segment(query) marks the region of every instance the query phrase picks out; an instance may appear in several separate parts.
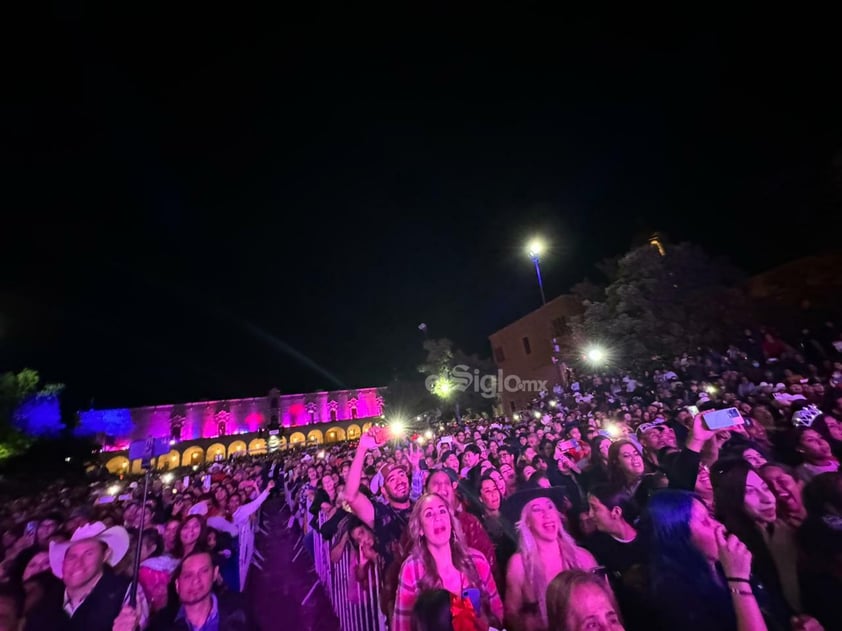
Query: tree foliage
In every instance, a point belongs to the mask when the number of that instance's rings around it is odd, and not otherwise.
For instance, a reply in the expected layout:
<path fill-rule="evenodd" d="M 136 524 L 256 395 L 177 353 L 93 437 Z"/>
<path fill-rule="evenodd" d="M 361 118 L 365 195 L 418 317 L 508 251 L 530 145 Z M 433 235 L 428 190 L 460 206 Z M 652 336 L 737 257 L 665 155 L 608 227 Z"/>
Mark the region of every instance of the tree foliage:
<path fill-rule="evenodd" d="M 609 348 L 614 362 L 625 367 L 645 367 L 657 358 L 668 358 L 706 346 L 719 347 L 726 343 L 742 324 L 751 319 L 750 304 L 740 286 L 741 274 L 724 261 L 710 258 L 699 246 L 683 243 L 668 247 L 664 256 L 649 245 L 632 250 L 618 261 L 613 281 L 606 287 L 603 300 L 588 301 L 583 314 L 572 321 L 575 344 L 599 343 Z"/>
<path fill-rule="evenodd" d="M 37 371 L 26 368 L 16 372 L 9 371 L 0 375 L 0 460 L 21 453 L 27 449 L 31 442 L 25 430 L 36 428 L 38 433 L 45 427 L 41 421 L 43 417 L 43 410 L 48 407 L 51 412 L 58 413 L 57 398 L 64 386 L 60 384 L 48 384 L 40 385 L 40 376 Z M 37 424 L 30 423 L 33 409 L 40 412 Z M 59 425 L 53 426 L 53 430 L 58 431 L 62 429 L 59 416 Z M 56 404 L 47 406 L 41 405 L 48 402 Z"/>
<path fill-rule="evenodd" d="M 453 370 L 458 366 L 461 374 L 467 373 L 472 374 L 472 382 L 463 388 L 455 388 L 444 396 L 436 397 L 435 404 L 440 405 L 447 403 L 460 406 L 462 410 L 479 411 L 489 409 L 496 398 L 485 396 L 475 387 L 476 381 L 473 376 L 496 375 L 496 367 L 490 359 L 480 357 L 475 354 L 468 354 L 453 347 L 452 341 L 446 338 L 425 340 L 423 347 L 427 354 L 425 362 L 418 367 L 419 372 L 428 376 L 434 376 L 444 381 L 452 381 Z"/>

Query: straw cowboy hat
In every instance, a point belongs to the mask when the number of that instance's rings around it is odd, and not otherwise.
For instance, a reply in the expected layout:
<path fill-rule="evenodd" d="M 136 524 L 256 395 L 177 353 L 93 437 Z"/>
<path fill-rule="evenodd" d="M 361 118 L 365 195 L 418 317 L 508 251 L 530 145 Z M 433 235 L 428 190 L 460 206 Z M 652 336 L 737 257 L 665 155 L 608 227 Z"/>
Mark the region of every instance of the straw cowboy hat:
<path fill-rule="evenodd" d="M 50 542 L 49 553 L 50 566 L 54 575 L 60 579 L 62 578 L 62 567 L 65 556 L 70 546 L 81 541 L 96 540 L 103 542 L 112 552 L 106 562 L 112 566 L 118 564 L 123 558 L 128 550 L 130 542 L 128 532 L 121 525 L 108 528 L 101 522 L 98 521 L 80 526 L 73 534 L 69 542 Z"/>

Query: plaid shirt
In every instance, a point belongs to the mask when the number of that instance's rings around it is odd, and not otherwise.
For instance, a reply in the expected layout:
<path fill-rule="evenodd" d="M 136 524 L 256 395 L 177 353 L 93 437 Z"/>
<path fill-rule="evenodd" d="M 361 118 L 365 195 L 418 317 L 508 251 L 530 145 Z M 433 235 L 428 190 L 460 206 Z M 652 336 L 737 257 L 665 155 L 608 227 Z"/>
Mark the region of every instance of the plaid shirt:
<path fill-rule="evenodd" d="M 411 622 L 412 610 L 416 600 L 421 591 L 419 582 L 425 571 L 422 561 L 410 555 L 401 567 L 400 576 L 392 624 L 392 631 L 411 631 Z M 473 548 L 469 548 L 469 554 L 475 566 L 481 585 L 475 585 L 466 584 L 463 588 L 476 587 L 488 594 L 491 613 L 501 621 L 503 617 L 503 604 L 494 581 L 489 564 L 484 555 Z"/>

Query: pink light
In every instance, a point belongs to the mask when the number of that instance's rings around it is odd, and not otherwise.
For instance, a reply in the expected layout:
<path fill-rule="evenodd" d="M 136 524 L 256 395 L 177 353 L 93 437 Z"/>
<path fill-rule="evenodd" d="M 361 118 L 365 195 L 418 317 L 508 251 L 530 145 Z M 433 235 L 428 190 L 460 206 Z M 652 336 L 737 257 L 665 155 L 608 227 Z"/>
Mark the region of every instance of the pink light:
<path fill-rule="evenodd" d="M 245 423 L 249 432 L 255 432 L 259 430 L 263 423 L 263 416 L 258 412 L 252 412 L 246 416 Z"/>

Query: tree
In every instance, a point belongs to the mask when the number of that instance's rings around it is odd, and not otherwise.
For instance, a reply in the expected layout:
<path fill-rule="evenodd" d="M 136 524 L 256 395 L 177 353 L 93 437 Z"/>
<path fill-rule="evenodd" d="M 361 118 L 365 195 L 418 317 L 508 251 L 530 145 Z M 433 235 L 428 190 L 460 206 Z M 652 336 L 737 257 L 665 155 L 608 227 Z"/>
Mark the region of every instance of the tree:
<path fill-rule="evenodd" d="M 573 319 L 571 325 L 577 347 L 596 342 L 607 347 L 615 363 L 626 368 L 644 368 L 657 359 L 669 358 L 707 346 L 720 347 L 727 343 L 742 324 L 751 320 L 750 302 L 740 287 L 741 274 L 724 261 L 713 259 L 697 246 L 687 243 L 669 246 L 664 257 L 649 245 L 634 249 L 618 260 L 615 279 L 606 287 L 604 299 L 587 303 L 583 315 Z"/>
<path fill-rule="evenodd" d="M 0 461 L 23 451 L 30 445 L 30 437 L 61 432 L 63 428 L 58 402 L 58 396 L 64 386 L 60 384 L 45 384 L 39 388 L 40 377 L 37 371 L 26 368 L 16 373 L 10 371 L 0 375 Z"/>
<path fill-rule="evenodd" d="M 474 355 L 469 355 L 458 349 L 453 349 L 453 344 L 448 338 L 424 340 L 423 347 L 427 353 L 426 361 L 418 367 L 419 372 L 428 376 L 426 382 L 429 391 L 438 397 L 440 405 L 449 403 L 453 405 L 458 417 L 460 408 L 476 412 L 488 409 L 496 399 L 496 389 L 492 388 L 492 380 L 496 378 L 496 368 L 491 360 Z"/>

